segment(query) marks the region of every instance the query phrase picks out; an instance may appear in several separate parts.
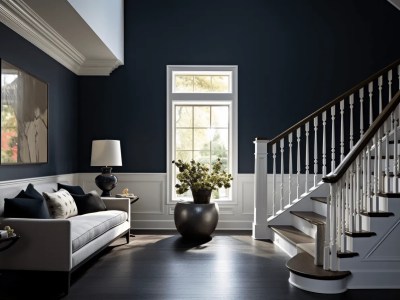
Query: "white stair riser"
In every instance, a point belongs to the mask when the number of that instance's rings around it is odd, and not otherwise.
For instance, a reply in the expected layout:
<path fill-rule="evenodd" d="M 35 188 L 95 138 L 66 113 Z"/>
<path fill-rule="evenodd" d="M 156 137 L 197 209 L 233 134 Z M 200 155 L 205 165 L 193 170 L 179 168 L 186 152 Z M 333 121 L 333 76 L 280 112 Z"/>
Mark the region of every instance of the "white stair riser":
<path fill-rule="evenodd" d="M 273 232 L 273 235 L 272 239 L 274 243 L 275 244 L 291 257 L 292 257 L 298 253 L 298 250 L 296 246 L 289 242 L 285 239 L 275 232 Z"/>
<path fill-rule="evenodd" d="M 327 209 L 327 205 L 324 203 L 317 201 L 313 200 L 313 204 L 312 207 L 313 207 L 312 211 L 323 216 L 326 216 Z"/>
<path fill-rule="evenodd" d="M 317 226 L 312 224 L 309 222 L 299 217 L 292 214 L 292 226 L 293 226 L 301 231 L 306 234 L 310 236 L 315 239 L 316 237 L 317 230 Z"/>
<path fill-rule="evenodd" d="M 337 294 L 345 292 L 347 289 L 347 278 L 342 279 L 338 280 L 319 280 L 307 278 L 290 272 L 289 282 L 293 285 L 301 289 L 312 292 L 316 293 L 331 294 Z"/>

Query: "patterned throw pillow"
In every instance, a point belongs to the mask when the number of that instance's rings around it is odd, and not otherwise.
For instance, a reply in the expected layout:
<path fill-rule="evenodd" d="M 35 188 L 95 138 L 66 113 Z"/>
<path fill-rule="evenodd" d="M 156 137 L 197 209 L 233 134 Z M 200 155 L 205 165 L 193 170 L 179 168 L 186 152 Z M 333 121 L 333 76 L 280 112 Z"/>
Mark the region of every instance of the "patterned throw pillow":
<path fill-rule="evenodd" d="M 58 191 L 53 193 L 48 193 L 44 192 L 43 194 L 47 202 L 48 207 L 50 212 L 55 219 L 66 219 L 70 217 L 74 216 L 78 214 L 77 206 L 73 198 L 68 191 L 62 189 Z"/>

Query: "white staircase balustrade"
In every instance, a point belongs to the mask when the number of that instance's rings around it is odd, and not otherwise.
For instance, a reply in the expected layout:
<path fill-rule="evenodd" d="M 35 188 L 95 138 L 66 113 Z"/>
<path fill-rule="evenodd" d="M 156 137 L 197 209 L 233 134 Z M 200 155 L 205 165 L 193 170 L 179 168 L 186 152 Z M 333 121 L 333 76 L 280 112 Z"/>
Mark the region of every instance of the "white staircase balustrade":
<path fill-rule="evenodd" d="M 365 253 L 372 257 L 374 249 L 387 244 L 385 240 L 391 233 L 384 230 L 396 231 L 390 208 L 400 209 L 400 205 L 396 206 L 386 198 L 399 196 L 400 156 L 399 152 L 400 94 L 395 88 L 400 88 L 400 59 L 354 87 L 271 140 L 255 139 L 255 170 L 253 239 L 271 239 L 281 247 L 294 247 L 277 235 L 273 226 L 293 226 L 315 240 L 312 245 L 305 243 L 286 251 L 291 256 L 305 251 L 314 257 L 314 265 L 322 265 L 321 270 L 337 277 L 330 283 L 324 282 L 327 293 L 343 292 L 348 288 L 371 288 L 362 284 L 362 278 L 371 283 L 375 279 L 379 283 L 375 288 L 380 286 L 400 288 L 390 277 L 386 285 L 371 272 L 372 259 L 363 258 Z M 313 287 L 315 283 L 320 284 L 319 280 L 312 277 L 304 277 L 291 271 L 289 282 L 300 288 L 324 293 L 324 289 Z M 310 209 L 317 211 L 317 222 L 310 220 L 302 222 L 291 220 L 300 216 L 296 211 L 307 213 Z M 385 264 L 387 269 L 381 269 L 376 273 L 386 277 L 388 269 L 395 275 L 400 275 L 400 264 Z M 310 206 L 310 198 L 324 198 L 325 202 Z M 310 138 L 310 122 L 314 132 Z M 393 82 L 393 72 L 398 75 L 394 77 L 398 83 Z M 313 163 L 312 172 L 310 168 L 310 156 Z M 313 229 L 303 222 L 311 222 Z M 360 113 L 354 119 L 354 110 Z M 327 164 L 330 159 L 330 174 Z M 358 101 L 354 101 L 354 95 L 358 96 Z M 328 159 L 327 143 L 330 154 Z"/>

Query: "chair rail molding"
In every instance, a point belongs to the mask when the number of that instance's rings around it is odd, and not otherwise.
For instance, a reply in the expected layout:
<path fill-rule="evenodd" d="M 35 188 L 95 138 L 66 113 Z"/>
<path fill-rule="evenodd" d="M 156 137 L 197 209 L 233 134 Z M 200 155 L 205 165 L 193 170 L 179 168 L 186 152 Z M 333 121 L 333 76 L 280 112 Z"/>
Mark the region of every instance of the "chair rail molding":
<path fill-rule="evenodd" d="M 123 64 L 120 60 L 112 55 L 109 55 L 110 51 L 93 32 L 91 38 L 96 40 L 97 44 L 101 44 L 104 48 L 104 51 L 108 54 L 106 58 L 102 59 L 97 56 L 93 59 L 86 54 L 80 49 L 65 38 L 56 30 L 43 18 L 33 9 L 24 0 L 2 0 L 0 3 L 0 21 L 12 30 L 27 40 L 68 69 L 77 75 L 109 75 L 114 69 Z M 88 32 L 92 32 L 90 29 Z"/>

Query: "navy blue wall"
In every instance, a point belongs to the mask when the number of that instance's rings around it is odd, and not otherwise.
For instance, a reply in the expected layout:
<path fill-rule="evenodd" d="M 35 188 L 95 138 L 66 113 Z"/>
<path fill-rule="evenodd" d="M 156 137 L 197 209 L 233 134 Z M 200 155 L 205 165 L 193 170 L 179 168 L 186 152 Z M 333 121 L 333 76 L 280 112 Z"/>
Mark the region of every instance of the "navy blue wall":
<path fill-rule="evenodd" d="M 76 76 L 40 50 L 4 25 L 0 23 L 0 58 L 16 66 L 48 83 L 49 122 L 48 141 L 48 164 L 30 165 L 0 166 L 0 180 L 7 180 L 60 174 L 73 173 L 77 171 L 78 160 L 77 156 L 78 152 L 77 145 L 78 119 L 77 108 L 78 110 L 78 80 Z"/>
<path fill-rule="evenodd" d="M 80 119 L 82 126 L 79 132 L 80 155 L 79 171 L 95 171 L 90 166 L 90 144 L 93 139 L 121 139 L 123 167 L 115 168 L 115 172 L 166 172 L 166 65 L 181 64 L 204 64 L 239 65 L 239 173 L 253 173 L 253 141 L 256 136 L 273 137 L 296 122 L 399 57 L 400 51 L 400 41 L 397 37 L 400 12 L 386 1 L 366 0 L 337 0 L 333 1 L 309 0 L 205 0 L 201 1 L 163 0 L 148 0 L 144 1 L 125 1 L 125 65 L 114 71 L 110 77 L 80 77 Z"/>

